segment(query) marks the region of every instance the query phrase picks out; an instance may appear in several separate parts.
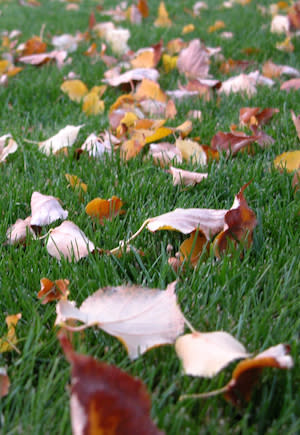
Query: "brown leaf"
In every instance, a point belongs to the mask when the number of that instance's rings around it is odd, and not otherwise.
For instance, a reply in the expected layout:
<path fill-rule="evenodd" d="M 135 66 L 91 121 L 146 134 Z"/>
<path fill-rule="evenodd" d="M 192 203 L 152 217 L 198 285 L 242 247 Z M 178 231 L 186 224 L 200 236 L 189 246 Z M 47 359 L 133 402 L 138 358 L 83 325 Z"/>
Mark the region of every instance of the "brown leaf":
<path fill-rule="evenodd" d="M 71 393 L 71 399 L 70 404 L 73 435 L 94 435 L 98 434 L 113 435 L 121 434 L 126 435 L 164 435 L 156 427 L 150 417 L 151 401 L 144 385 L 140 380 L 129 375 L 115 366 L 99 362 L 91 357 L 75 353 L 65 334 L 59 334 L 59 339 L 66 357 L 72 366 Z"/>
<path fill-rule="evenodd" d="M 260 375 L 264 367 L 271 367 L 285 369 L 289 369 L 293 367 L 293 360 L 288 354 L 290 350 L 288 345 L 280 344 L 269 348 L 251 359 L 247 359 L 239 363 L 236 367 L 232 375 L 232 378 L 225 388 L 225 398 L 236 406 L 240 405 L 242 400 L 246 401 L 250 400 L 253 387 L 258 383 Z"/>
<path fill-rule="evenodd" d="M 37 296 L 41 301 L 42 305 L 52 301 L 67 298 L 70 293 L 68 287 L 70 282 L 66 279 L 59 279 L 54 282 L 45 277 L 40 280 L 41 288 L 39 292 L 38 292 Z"/>
<path fill-rule="evenodd" d="M 60 68 L 64 65 L 67 56 L 67 52 L 64 50 L 55 50 L 47 53 L 35 54 L 34 54 L 26 56 L 22 56 L 17 60 L 19 61 L 26 64 L 36 65 L 37 66 L 42 65 L 52 60 L 55 60 L 59 69 Z"/>
<path fill-rule="evenodd" d="M 0 338 L 0 353 L 9 352 L 7 351 L 17 350 L 16 345 L 18 340 L 16 335 L 15 328 L 18 322 L 21 318 L 22 316 L 20 312 L 19 314 L 11 315 L 7 316 L 5 319 L 8 329 L 7 333 L 4 337 Z"/>
<path fill-rule="evenodd" d="M 0 367 L 0 398 L 1 398 L 7 395 L 9 390 L 10 385 L 10 381 L 5 368 L 4 367 Z"/>
<path fill-rule="evenodd" d="M 65 300 L 60 300 L 57 305 L 57 317 L 55 323 L 73 331 L 80 330 L 95 325 L 119 339 L 126 348 L 130 358 L 134 359 L 151 348 L 160 345 L 173 343 L 177 336 L 183 332 L 184 326 L 184 318 L 177 303 L 175 291 L 176 282 L 169 284 L 166 290 L 150 289 L 136 286 L 112 287 L 100 289 L 86 299 L 78 310 L 73 302 Z M 84 324 L 78 327 L 70 327 L 67 323 L 71 319 L 78 320 Z"/>
<path fill-rule="evenodd" d="M 85 235 L 80 229 L 77 225 L 70 221 L 64 221 L 61 225 L 55 228 L 51 232 L 47 244 L 47 250 L 49 254 L 59 260 L 63 257 L 70 261 L 74 260 L 76 262 L 85 257 L 95 250 L 95 246 Z"/>
<path fill-rule="evenodd" d="M 123 201 L 119 198 L 115 196 L 111 196 L 113 197 L 108 200 L 99 198 L 96 198 L 88 203 L 85 210 L 88 215 L 99 220 L 99 223 L 103 225 L 105 220 L 110 220 L 114 217 L 125 213 L 125 210 L 121 210 L 123 205 Z"/>
<path fill-rule="evenodd" d="M 189 44 L 187 48 L 185 48 L 180 52 L 177 63 L 178 70 L 189 78 L 204 78 L 208 77 L 209 67 L 209 54 L 204 45 L 202 45 L 199 39 L 193 39 Z"/>
<path fill-rule="evenodd" d="M 58 199 L 52 196 L 44 195 L 38 192 L 33 192 L 31 199 L 31 226 L 41 226 L 48 225 L 59 219 L 65 220 L 68 216 L 68 212 L 62 208 Z"/>
<path fill-rule="evenodd" d="M 266 123 L 273 117 L 274 113 L 279 113 L 279 109 L 271 108 L 262 109 L 258 107 L 251 108 L 249 107 L 245 107 L 240 109 L 240 113 L 239 117 L 241 126 L 242 125 L 248 125 L 246 126 L 254 125 L 259 126 L 257 125 L 262 125 Z"/>

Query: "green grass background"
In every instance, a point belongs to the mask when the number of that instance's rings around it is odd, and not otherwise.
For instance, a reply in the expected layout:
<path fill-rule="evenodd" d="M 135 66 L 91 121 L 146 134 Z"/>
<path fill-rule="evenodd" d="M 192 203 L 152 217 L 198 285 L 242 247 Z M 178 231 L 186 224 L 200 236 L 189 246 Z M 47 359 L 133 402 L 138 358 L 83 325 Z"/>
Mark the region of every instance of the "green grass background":
<path fill-rule="evenodd" d="M 100 132 L 108 127 L 107 110 L 122 91 L 110 88 L 104 95 L 106 110 L 104 115 L 87 117 L 76 104 L 60 91 L 60 86 L 69 71 L 75 71 L 89 87 L 100 84 L 105 70 L 103 62 L 92 63 L 83 53 L 89 45 L 85 43 L 72 55 L 73 63 L 60 70 L 52 64 L 37 68 L 28 66 L 0 90 L 0 135 L 11 132 L 20 147 L 1 167 L 0 240 L 0 337 L 6 333 L 5 315 L 21 312 L 22 318 L 17 327 L 19 353 L 0 354 L 0 366 L 7 366 L 12 385 L 8 396 L 0 400 L 0 434 L 71 434 L 68 386 L 70 370 L 56 338 L 54 303 L 43 306 L 37 298 L 41 277 L 70 279 L 71 298 L 79 304 L 100 287 L 131 283 L 162 289 L 177 277 L 177 295 L 182 311 L 199 331 L 225 330 L 243 342 L 250 352 L 257 352 L 281 342 L 290 344 L 295 366 L 290 372 L 266 369 L 248 407 L 234 410 L 221 396 L 205 400 L 178 401 L 180 394 L 209 391 L 222 386 L 230 379 L 230 367 L 211 380 L 183 376 L 181 366 L 172 345 L 153 349 L 132 363 L 119 341 L 97 329 L 86 330 L 84 339 L 77 339 L 76 350 L 115 365 L 140 378 L 147 386 L 152 398 L 152 417 L 158 426 L 169 434 L 279 434 L 295 434 L 300 432 L 299 380 L 299 284 L 300 280 L 299 219 L 299 196 L 294 196 L 291 184 L 292 174 L 276 172 L 272 163 L 277 154 L 300 147 L 290 114 L 290 109 L 300 114 L 299 91 L 283 92 L 278 79 L 273 88 L 261 87 L 252 99 L 238 94 L 207 102 L 199 99 L 177 104 L 178 113 L 174 125 L 184 122 L 189 109 L 200 109 L 203 114 L 203 122 L 194 121 L 193 136 L 200 135 L 203 143 L 208 143 L 218 130 L 227 131 L 232 123 L 238 123 L 239 109 L 246 106 L 276 107 L 281 110 L 264 129 L 276 142 L 252 156 L 243 153 L 208 164 L 208 178 L 193 188 L 172 187 L 171 176 L 140 156 L 126 163 L 117 155 L 94 161 L 84 155 L 77 161 L 70 152 L 69 157 L 46 156 L 22 139 L 45 140 L 68 124 L 84 125 L 73 148 L 80 146 L 90 132 Z M 244 193 L 249 205 L 256 213 L 258 220 L 252 248 L 241 261 L 239 252 L 217 261 L 212 255 L 202 261 L 195 270 L 189 268 L 177 276 L 167 263 L 166 245 L 172 243 L 176 251 L 184 237 L 177 233 L 163 232 L 151 234 L 144 230 L 135 243 L 146 255 L 131 254 L 118 259 L 112 256 L 90 256 L 76 264 L 50 258 L 42 242 L 30 241 L 26 247 L 4 246 L 8 226 L 30 214 L 30 199 L 33 191 L 60 197 L 70 217 L 96 245 L 109 250 L 137 230 L 145 219 L 181 207 L 230 208 L 235 194 L 249 179 L 253 181 Z M 259 48 L 260 52 L 250 57 L 255 62 L 252 69 L 259 68 L 268 59 L 300 69 L 299 38 L 294 38 L 295 52 L 283 53 L 275 49 L 275 44 L 284 38 L 270 33 L 270 15 L 263 17 L 257 10 L 257 5 L 270 2 L 253 0 L 245 7 L 238 5 L 231 9 L 221 8 L 222 1 L 210 1 L 208 10 L 201 12 L 201 18 L 192 18 L 183 8 L 192 8 L 192 1 L 165 2 L 174 25 L 167 29 L 153 27 L 159 1 L 149 1 L 150 15 L 141 26 L 119 23 L 131 31 L 129 45 L 134 50 L 157 42 L 162 38 L 164 43 L 179 36 L 184 25 L 194 22 L 196 30 L 182 39 L 202 38 L 208 46 L 221 45 L 226 58 L 246 59 L 241 49 L 252 46 Z M 65 12 L 65 3 L 58 1 L 42 1 L 39 8 L 22 7 L 17 1 L 1 0 L 0 30 L 20 29 L 22 42 L 39 33 L 45 23 L 45 40 L 50 42 L 52 35 L 87 31 L 89 14 L 94 11 L 98 22 L 109 19 L 96 10 L 99 1 L 81 1 L 79 11 Z M 126 203 L 127 213 L 102 226 L 92 224 L 85 212 L 86 203 L 97 196 L 108 198 L 113 195 L 121 197 Z M 89 185 L 83 204 L 67 185 L 65 173 L 75 174 Z M 207 28 L 220 18 L 235 37 L 231 40 L 221 39 L 220 32 L 209 34 Z M 176 70 L 166 76 L 160 64 L 160 83 L 163 89 L 175 89 L 180 76 Z M 213 62 L 210 70 L 215 78 L 225 79 Z M 185 163 L 182 167 L 202 171 L 206 169 Z M 103 7 L 115 6 L 118 2 L 102 2 Z"/>

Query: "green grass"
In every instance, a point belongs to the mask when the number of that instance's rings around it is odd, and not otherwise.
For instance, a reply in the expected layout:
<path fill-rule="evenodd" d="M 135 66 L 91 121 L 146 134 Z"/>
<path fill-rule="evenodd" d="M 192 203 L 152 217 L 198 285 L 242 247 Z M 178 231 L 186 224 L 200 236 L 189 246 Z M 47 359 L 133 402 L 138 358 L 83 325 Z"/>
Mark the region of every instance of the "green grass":
<path fill-rule="evenodd" d="M 80 146 L 91 131 L 100 132 L 108 127 L 107 110 L 121 92 L 110 88 L 104 95 L 106 110 L 105 115 L 88 117 L 59 90 L 68 71 L 75 71 L 89 87 L 100 84 L 106 67 L 100 62 L 94 64 L 82 54 L 89 45 L 84 42 L 72 56 L 73 62 L 61 70 L 51 64 L 38 68 L 28 66 L 0 90 L 0 135 L 11 132 L 20 147 L 1 167 L 0 276 L 0 337 L 6 333 L 5 315 L 21 312 L 22 318 L 17 327 L 19 353 L 0 354 L 0 366 L 6 366 L 11 380 L 10 393 L 0 401 L 0 434 L 70 434 L 69 395 L 66 387 L 70 378 L 70 370 L 56 337 L 54 304 L 41 305 L 37 295 L 42 277 L 53 279 L 66 278 L 70 280 L 71 298 L 79 304 L 98 288 L 132 283 L 155 288 L 164 288 L 174 279 L 178 278 L 177 293 L 182 312 L 199 331 L 225 330 L 241 340 L 251 352 L 257 352 L 277 343 L 289 343 L 296 367 L 289 372 L 266 369 L 248 407 L 241 410 L 234 409 L 221 397 L 204 400 L 178 402 L 180 394 L 209 391 L 221 387 L 230 379 L 230 367 L 211 380 L 183 376 L 180 364 L 171 345 L 153 349 L 132 363 L 120 342 L 99 330 L 89 329 L 82 340 L 78 339 L 76 350 L 115 365 L 140 378 L 147 386 L 152 398 L 152 417 L 158 426 L 169 434 L 245 434 L 295 434 L 300 432 L 299 409 L 299 308 L 300 257 L 299 242 L 299 196 L 294 197 L 291 185 L 292 175 L 274 170 L 272 163 L 276 155 L 300 147 L 289 111 L 300 114 L 299 91 L 287 93 L 280 91 L 278 79 L 273 88 L 261 87 L 253 98 L 238 95 L 222 96 L 207 103 L 198 99 L 177 105 L 178 113 L 174 125 L 184 122 L 189 109 L 202 109 L 203 122 L 194 122 L 193 137 L 198 135 L 207 144 L 218 130 L 228 131 L 231 124 L 238 123 L 239 109 L 246 106 L 276 107 L 281 110 L 264 129 L 275 139 L 275 144 L 250 156 L 245 153 L 208 164 L 208 178 L 193 188 L 172 187 L 171 176 L 140 156 L 126 163 L 117 155 L 94 161 L 84 155 L 77 161 L 71 152 L 68 157 L 45 156 L 33 145 L 26 143 L 24 138 L 37 141 L 46 139 L 68 124 L 84 124 L 74 148 Z M 28 241 L 26 248 L 5 245 L 7 226 L 30 214 L 30 200 L 33 190 L 59 197 L 70 217 L 97 246 L 110 250 L 137 230 L 145 219 L 180 207 L 229 208 L 241 186 L 249 181 L 253 181 L 244 193 L 249 205 L 256 213 L 258 220 L 252 248 L 241 261 L 238 253 L 217 260 L 211 255 L 194 269 L 187 268 L 178 277 L 168 265 L 166 247 L 170 242 L 177 251 L 183 238 L 179 233 L 161 232 L 151 234 L 145 230 L 134 243 L 146 255 L 131 254 L 118 259 L 112 256 L 91 256 L 75 264 L 50 258 L 42 241 Z M 208 46 L 221 45 L 226 58 L 245 59 L 241 49 L 251 46 L 260 47 L 260 53 L 251 56 L 258 68 L 268 59 L 300 69 L 299 40 L 293 39 L 295 50 L 292 54 L 275 50 L 275 43 L 284 37 L 270 34 L 270 16 L 262 17 L 255 7 L 270 2 L 253 0 L 247 7 L 237 5 L 232 9 L 220 9 L 221 2 L 208 2 L 211 6 L 196 19 L 183 11 L 183 6 L 192 8 L 193 2 L 165 1 L 174 24 L 169 30 L 152 27 L 159 1 L 150 1 L 150 16 L 142 26 L 119 23 L 131 30 L 130 46 L 133 50 L 180 36 L 183 25 L 194 22 L 196 30 L 183 39 L 202 38 Z M 39 8 L 22 7 L 17 1 L 0 1 L 0 29 L 12 30 L 18 27 L 22 32 L 20 43 L 39 33 L 44 22 L 46 42 L 55 34 L 87 31 L 89 14 L 100 2 L 88 0 L 80 3 L 80 12 L 65 12 L 65 2 L 44 0 Z M 121 197 L 126 203 L 127 213 L 102 226 L 93 224 L 85 213 L 86 203 L 97 196 L 108 198 L 113 195 Z M 65 173 L 76 174 L 89 186 L 83 203 L 67 185 Z M 218 33 L 207 34 L 207 27 L 221 18 L 235 37 L 231 40 L 222 40 Z M 179 74 L 175 71 L 166 76 L 160 66 L 162 89 L 176 89 Z M 211 71 L 215 78 L 225 79 L 213 61 Z M 184 168 L 205 170 L 185 162 Z M 108 19 L 96 11 L 97 22 Z M 103 2 L 105 9 L 113 2 Z"/>

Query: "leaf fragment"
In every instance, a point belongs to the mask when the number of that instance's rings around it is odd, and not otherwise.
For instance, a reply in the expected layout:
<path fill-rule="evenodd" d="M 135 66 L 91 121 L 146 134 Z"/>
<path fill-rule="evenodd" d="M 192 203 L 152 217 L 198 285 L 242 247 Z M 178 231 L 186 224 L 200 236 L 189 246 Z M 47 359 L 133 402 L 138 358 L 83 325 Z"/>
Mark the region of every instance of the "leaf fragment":
<path fill-rule="evenodd" d="M 158 16 L 154 23 L 154 26 L 157 27 L 169 27 L 172 25 L 172 21 L 170 19 L 164 2 L 162 1 L 161 0 L 158 10 Z"/>
<path fill-rule="evenodd" d="M 7 134 L 0 137 L 0 163 L 4 163 L 7 159 L 8 155 L 14 153 L 18 148 L 18 144 L 15 142 L 10 133 Z"/>
<path fill-rule="evenodd" d="M 0 398 L 1 398 L 7 395 L 9 391 L 10 383 L 9 377 L 8 377 L 6 369 L 4 367 L 0 367 Z"/>
<path fill-rule="evenodd" d="M 36 237 L 34 232 L 31 227 L 31 215 L 24 220 L 22 219 L 17 219 L 17 221 L 13 225 L 9 227 L 6 233 L 7 240 L 5 244 L 14 245 L 21 243 L 24 243 L 28 235 L 29 235 L 35 239 Z"/>

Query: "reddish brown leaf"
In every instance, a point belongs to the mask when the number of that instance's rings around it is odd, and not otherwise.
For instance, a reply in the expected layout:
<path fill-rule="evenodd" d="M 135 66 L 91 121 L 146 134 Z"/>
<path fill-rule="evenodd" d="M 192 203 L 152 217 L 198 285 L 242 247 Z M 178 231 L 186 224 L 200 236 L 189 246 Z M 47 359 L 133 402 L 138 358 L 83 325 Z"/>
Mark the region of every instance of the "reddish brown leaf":
<path fill-rule="evenodd" d="M 6 396 L 8 393 L 10 385 L 10 381 L 5 368 L 4 367 L 0 367 L 0 398 Z"/>
<path fill-rule="evenodd" d="M 299 140 L 300 138 L 300 115 L 296 116 L 293 110 L 291 110 L 291 113 L 292 119 L 296 129 Z"/>
<path fill-rule="evenodd" d="M 271 108 L 266 108 L 261 110 L 259 107 L 249 108 L 251 107 L 245 107 L 240 109 L 240 123 L 243 125 L 261 125 L 266 123 L 271 119 L 274 114 L 279 112 L 279 109 Z"/>
<path fill-rule="evenodd" d="M 25 56 L 36 54 L 45 53 L 47 47 L 46 43 L 43 42 L 40 37 L 36 36 L 34 36 L 34 37 L 26 41 L 25 46 L 22 52 L 22 55 Z"/>
<path fill-rule="evenodd" d="M 73 435 L 98 435 L 102 434 L 113 435 L 155 435 L 162 434 L 153 423 L 150 417 L 151 401 L 143 383 L 138 379 L 131 376 L 114 366 L 99 362 L 91 357 L 75 353 L 65 334 L 60 334 L 59 338 L 66 357 L 72 366 L 71 393 L 71 399 L 70 404 Z"/>
<path fill-rule="evenodd" d="M 59 279 L 54 282 L 45 277 L 40 280 L 41 288 L 37 295 L 38 298 L 41 299 L 41 303 L 44 304 L 55 300 L 59 300 L 62 298 L 66 298 L 70 294 L 68 287 L 70 282 L 66 279 Z"/>
<path fill-rule="evenodd" d="M 250 136 L 245 134 L 244 132 L 231 132 L 227 133 L 219 131 L 214 136 L 211 141 L 211 149 L 219 151 L 226 151 L 227 155 L 231 154 L 234 155 L 240 150 L 257 141 L 259 137 L 255 135 Z"/>
<path fill-rule="evenodd" d="M 205 46 L 201 43 L 199 39 L 195 39 L 190 42 L 187 48 L 185 48 L 180 52 L 177 63 L 178 70 L 183 73 L 189 78 L 205 78 L 208 76 L 209 68 L 209 54 Z"/>

